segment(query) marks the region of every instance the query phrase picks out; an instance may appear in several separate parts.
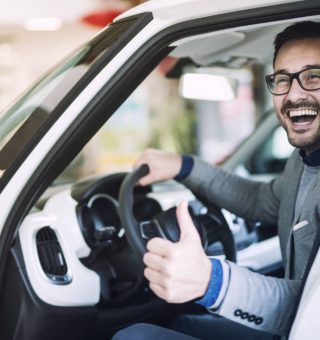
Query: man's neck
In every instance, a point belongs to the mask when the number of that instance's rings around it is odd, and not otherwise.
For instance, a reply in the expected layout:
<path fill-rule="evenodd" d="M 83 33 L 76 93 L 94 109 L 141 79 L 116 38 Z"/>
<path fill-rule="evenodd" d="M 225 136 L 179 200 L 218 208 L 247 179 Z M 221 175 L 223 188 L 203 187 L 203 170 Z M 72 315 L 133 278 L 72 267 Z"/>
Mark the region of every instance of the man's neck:
<path fill-rule="evenodd" d="M 309 150 L 309 153 L 306 152 L 305 149 L 300 149 L 300 155 L 302 158 L 303 163 L 309 166 L 314 167 L 320 166 L 320 147 L 317 147 L 319 148 L 315 148 L 311 153 L 309 148 L 308 152 Z"/>
<path fill-rule="evenodd" d="M 315 151 L 319 149 L 320 149 L 320 143 L 318 142 L 319 143 L 315 143 L 315 144 L 305 148 L 300 149 L 304 151 L 303 152 L 308 156 L 309 155 Z"/>

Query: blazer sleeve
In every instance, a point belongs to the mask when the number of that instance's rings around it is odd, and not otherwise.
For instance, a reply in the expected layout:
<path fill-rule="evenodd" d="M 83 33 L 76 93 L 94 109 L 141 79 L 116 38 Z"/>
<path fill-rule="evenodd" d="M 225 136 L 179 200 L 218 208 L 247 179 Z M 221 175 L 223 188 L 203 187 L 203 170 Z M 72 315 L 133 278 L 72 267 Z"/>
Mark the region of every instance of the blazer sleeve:
<path fill-rule="evenodd" d="M 193 169 L 190 174 L 182 183 L 184 184 L 194 192 L 198 192 L 205 196 L 208 200 L 214 204 L 248 220 L 259 221 L 272 225 L 277 225 L 280 200 L 283 182 L 282 175 L 268 183 L 256 181 L 238 176 L 213 165 L 205 162 L 195 157 Z"/>
<path fill-rule="evenodd" d="M 256 273 L 250 271 L 233 263 L 229 263 L 230 267 L 229 286 L 223 301 L 218 310 L 214 311 L 214 313 L 249 327 L 279 335 L 287 335 L 290 329 L 291 315 L 297 302 L 297 298 L 301 281 L 299 280 L 289 280 L 266 276 Z"/>

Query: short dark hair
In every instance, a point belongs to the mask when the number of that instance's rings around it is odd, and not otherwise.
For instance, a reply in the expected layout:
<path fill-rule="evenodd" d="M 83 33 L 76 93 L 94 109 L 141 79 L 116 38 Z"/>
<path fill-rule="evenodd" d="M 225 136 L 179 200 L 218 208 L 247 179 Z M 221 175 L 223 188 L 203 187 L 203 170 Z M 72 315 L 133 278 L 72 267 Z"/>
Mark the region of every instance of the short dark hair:
<path fill-rule="evenodd" d="M 277 56 L 280 49 L 285 43 L 289 41 L 300 40 L 310 38 L 320 38 L 320 23 L 311 21 L 302 21 L 304 22 L 299 22 L 289 26 L 284 29 L 283 31 L 276 35 L 274 42 L 274 51 L 273 66 Z"/>

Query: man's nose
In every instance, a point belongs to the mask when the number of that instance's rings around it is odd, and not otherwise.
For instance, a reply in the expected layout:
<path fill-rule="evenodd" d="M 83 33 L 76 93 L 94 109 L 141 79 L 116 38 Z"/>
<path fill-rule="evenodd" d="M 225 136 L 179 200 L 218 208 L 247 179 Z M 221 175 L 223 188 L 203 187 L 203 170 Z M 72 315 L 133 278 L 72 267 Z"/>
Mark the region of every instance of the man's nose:
<path fill-rule="evenodd" d="M 293 102 L 297 101 L 300 99 L 306 99 L 308 95 L 308 91 L 304 90 L 300 85 L 297 79 L 293 79 L 290 89 L 287 95 L 287 100 L 289 100 Z"/>

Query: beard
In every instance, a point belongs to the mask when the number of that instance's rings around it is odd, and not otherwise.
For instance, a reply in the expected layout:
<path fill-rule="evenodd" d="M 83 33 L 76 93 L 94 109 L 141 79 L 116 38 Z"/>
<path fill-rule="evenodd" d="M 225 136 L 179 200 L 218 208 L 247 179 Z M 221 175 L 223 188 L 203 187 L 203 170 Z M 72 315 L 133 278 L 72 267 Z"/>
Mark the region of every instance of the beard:
<path fill-rule="evenodd" d="M 288 110 L 301 110 L 308 109 L 315 110 L 319 112 L 320 112 L 320 104 L 317 102 L 305 101 L 301 101 L 297 103 L 293 103 L 293 102 L 289 100 L 285 102 L 281 109 L 281 113 L 284 115 L 286 115 Z"/>
<path fill-rule="evenodd" d="M 320 146 L 320 106 L 318 102 L 302 101 L 296 103 L 290 102 L 292 101 L 288 101 L 281 107 L 281 113 L 278 117 L 282 126 L 286 130 L 289 142 L 292 146 L 302 149 L 309 150 L 314 150 Z M 294 128 L 293 125 L 297 118 L 290 118 L 288 114 L 289 110 L 312 110 L 317 111 L 317 115 L 311 120 L 312 126 L 308 128 L 304 129 L 303 126 Z M 300 119 L 312 119 L 311 116 L 304 116 Z M 318 122 L 318 125 L 314 124 Z"/>
<path fill-rule="evenodd" d="M 303 136 L 303 138 L 300 138 L 296 136 L 291 135 L 291 131 L 285 127 L 284 127 L 287 133 L 289 143 L 293 146 L 300 149 L 310 149 L 314 150 L 320 146 L 320 130 L 317 131 L 317 134 L 312 135 L 308 137 Z M 303 130 L 300 130 L 298 134 L 302 136 L 308 131 Z"/>

